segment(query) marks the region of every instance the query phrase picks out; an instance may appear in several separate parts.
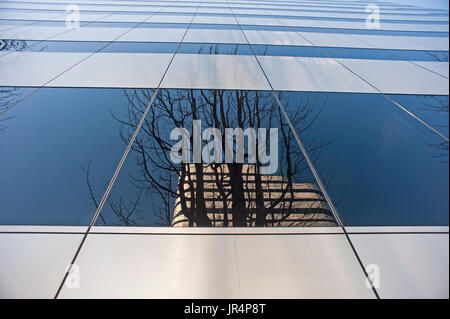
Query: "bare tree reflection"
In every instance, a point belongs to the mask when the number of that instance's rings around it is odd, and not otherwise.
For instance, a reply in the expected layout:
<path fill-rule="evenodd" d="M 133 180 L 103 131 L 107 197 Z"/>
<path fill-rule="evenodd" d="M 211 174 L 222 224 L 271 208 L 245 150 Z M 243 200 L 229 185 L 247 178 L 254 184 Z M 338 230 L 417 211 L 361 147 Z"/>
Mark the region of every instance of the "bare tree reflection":
<path fill-rule="evenodd" d="M 25 50 L 28 46 L 26 41 L 24 40 L 16 40 L 0 39 L 0 51 L 21 51 Z"/>
<path fill-rule="evenodd" d="M 309 167 L 300 150 L 290 129 L 273 97 L 272 92 L 256 91 L 200 90 L 159 90 L 128 156 L 128 161 L 133 161 L 137 171 L 128 177 L 136 192 L 136 199 L 125 204 L 123 200 L 110 197 L 107 204 L 114 220 L 113 224 L 130 225 L 139 224 L 139 211 L 143 208 L 144 218 L 150 216 L 162 225 L 201 227 L 228 227 L 330 226 L 335 223 L 324 198 L 310 176 Z M 255 163 L 174 163 L 170 158 L 170 152 L 175 141 L 170 140 L 170 131 L 177 127 L 191 129 L 194 120 L 201 120 L 204 127 L 217 128 L 222 134 L 222 154 L 225 154 L 225 128 L 278 128 L 279 154 L 277 173 L 271 175 L 261 174 L 263 162 L 258 154 Z M 113 116 L 122 124 L 120 136 L 127 144 L 155 90 L 150 89 L 124 90 L 129 103 L 126 117 Z M 287 100 L 283 101 L 300 136 L 308 134 L 314 129 L 314 122 L 326 101 L 321 103 L 307 99 L 290 106 Z M 319 156 L 320 150 L 326 143 L 309 138 L 307 149 L 315 158 Z M 98 206 L 89 177 L 90 163 L 85 169 L 88 188 L 93 202 Z M 152 205 L 138 208 L 143 197 L 151 200 Z M 104 224 L 111 224 L 107 217 L 103 213 L 100 220 Z M 244 157 L 248 161 L 250 151 L 245 148 Z M 238 157 L 237 149 L 233 149 L 233 156 Z M 258 136 L 257 147 L 263 142 Z M 190 140 L 192 146 L 193 138 L 191 133 Z M 268 135 L 264 142 L 269 143 Z M 202 141 L 202 147 L 208 142 Z"/>
<path fill-rule="evenodd" d="M 11 116 L 6 116 L 5 113 L 11 106 L 15 104 L 22 94 L 20 88 L 14 87 L 0 87 L 0 132 L 5 131 L 7 127 L 6 128 L 5 122 L 11 119 Z M 16 40 L 0 39 L 0 51 L 23 51 L 27 46 L 27 42 L 23 40 Z M 0 148 L 2 145 L 0 142 Z"/>
<path fill-rule="evenodd" d="M 432 126 L 439 130 L 443 129 L 448 132 L 448 123 L 449 105 L 449 101 L 448 96 L 432 96 L 429 95 L 425 96 L 421 96 L 421 103 L 423 105 L 419 108 L 423 111 L 432 113 L 441 119 L 448 119 L 438 124 L 432 123 Z M 434 157 L 445 163 L 448 162 L 449 152 L 449 145 L 448 141 L 443 141 L 436 143 L 427 143 L 427 145 L 434 149 L 435 153 Z"/>
<path fill-rule="evenodd" d="M 448 51 L 426 51 L 428 55 L 430 55 L 435 61 L 440 62 L 449 62 L 449 58 Z"/>
<path fill-rule="evenodd" d="M 7 130 L 6 121 L 10 120 L 14 117 L 6 114 L 5 113 L 10 107 L 16 103 L 16 102 L 22 95 L 20 88 L 14 87 L 0 87 L 0 133 Z M 0 147 L 4 146 L 0 142 Z"/>
<path fill-rule="evenodd" d="M 100 224 L 105 225 L 138 226 L 138 217 L 136 213 L 137 208 L 140 202 L 142 191 L 143 190 L 139 191 L 136 199 L 130 202 L 124 201 L 121 196 L 117 202 L 110 195 L 108 198 L 106 204 L 114 216 L 114 221 L 111 223 L 107 223 L 106 219 L 101 213 L 99 216 L 100 220 Z M 95 191 L 91 181 L 91 162 L 88 162 L 87 166 L 82 168 L 85 173 L 86 182 L 89 192 L 90 199 L 91 199 L 95 206 L 95 209 L 97 209 L 99 205 Z"/>

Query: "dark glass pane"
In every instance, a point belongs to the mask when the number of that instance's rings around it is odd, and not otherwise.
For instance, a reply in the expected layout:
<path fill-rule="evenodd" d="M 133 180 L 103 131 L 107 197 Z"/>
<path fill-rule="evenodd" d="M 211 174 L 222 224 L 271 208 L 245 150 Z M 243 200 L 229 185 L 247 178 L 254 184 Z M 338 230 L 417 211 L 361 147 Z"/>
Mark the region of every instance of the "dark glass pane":
<path fill-rule="evenodd" d="M 335 221 L 322 193 L 318 187 L 306 161 L 271 92 L 261 91 L 182 90 L 159 90 L 149 112 L 97 222 L 98 225 L 199 227 L 279 227 L 336 226 Z M 126 90 L 129 100 L 127 116 L 119 119 L 123 126 L 121 134 L 127 142 L 137 125 L 149 98 L 154 94 L 154 90 L 139 90 Z M 308 106 L 299 105 L 294 124 L 297 129 L 308 132 L 317 115 L 317 111 Z M 324 141 L 317 140 L 308 142 L 307 149 L 321 149 Z M 234 139 L 226 133 L 236 133 Z M 181 148 L 184 142 L 184 156 Z"/>
<path fill-rule="evenodd" d="M 0 51 L 15 51 L 38 52 L 95 52 L 99 50 L 109 42 L 78 41 L 44 41 L 22 40 L 0 40 Z"/>
<path fill-rule="evenodd" d="M 409 111 L 446 136 L 449 136 L 449 96 L 423 95 L 389 95 L 392 99 L 404 107 Z"/>
<path fill-rule="evenodd" d="M 307 144 L 318 139 L 323 140 L 324 146 L 316 150 L 312 149 L 310 155 L 313 159 L 315 167 L 323 180 L 327 181 L 327 189 L 340 214 L 348 225 L 359 226 L 385 226 L 448 225 L 449 202 L 448 197 L 449 174 L 448 167 L 448 143 L 383 96 L 374 94 L 324 93 L 280 92 L 280 98 L 295 123 L 293 114 L 299 105 L 309 105 L 320 110 L 309 132 L 299 132 L 300 139 Z M 436 97 L 447 102 L 449 97 Z"/>
<path fill-rule="evenodd" d="M 123 117 L 127 110 L 127 98 L 122 89 L 85 89 L 63 88 L 43 88 L 19 104 L 0 116 L 1 123 L 0 142 L 0 193 L 1 201 L 0 224 L 33 225 L 88 225 L 112 175 L 124 151 L 119 133 L 121 124 L 114 117 Z M 2 111 L 31 92 L 32 88 L 1 88 L 0 100 Z"/>
<path fill-rule="evenodd" d="M 182 43 L 179 49 L 178 53 L 204 54 L 218 54 L 241 55 L 253 55 L 252 51 L 249 45 L 243 44 L 226 44 L 218 43 L 220 44 L 214 43 Z"/>
<path fill-rule="evenodd" d="M 307 32 L 331 33 L 354 34 L 362 34 L 385 35 L 412 36 L 437 37 L 448 37 L 450 33 L 446 32 L 420 31 L 399 31 L 389 30 L 367 29 L 352 29 L 338 28 L 304 27 L 280 26 L 268 25 L 244 25 L 240 24 L 241 28 L 245 30 L 261 30 L 284 31 Z"/>
<path fill-rule="evenodd" d="M 390 60 L 417 61 L 448 61 L 448 51 L 441 51 L 409 50 L 374 49 L 348 48 L 326 47 L 317 47 L 316 49 L 322 51 L 326 57 L 340 58 L 361 59 Z M 301 57 L 306 55 L 297 55 Z M 297 56 L 294 52 L 293 56 Z"/>
<path fill-rule="evenodd" d="M 175 53 L 177 48 L 179 44 L 178 42 L 137 42 L 113 42 L 102 50 L 102 52 L 116 52 L 139 53 Z"/>

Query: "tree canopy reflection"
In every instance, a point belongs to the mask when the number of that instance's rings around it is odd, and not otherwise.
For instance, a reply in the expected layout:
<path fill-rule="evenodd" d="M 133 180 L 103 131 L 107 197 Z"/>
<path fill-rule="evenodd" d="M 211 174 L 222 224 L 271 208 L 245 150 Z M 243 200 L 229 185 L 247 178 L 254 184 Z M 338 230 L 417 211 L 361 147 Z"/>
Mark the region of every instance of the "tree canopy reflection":
<path fill-rule="evenodd" d="M 108 210 L 113 214 L 102 214 L 100 223 L 107 224 L 132 225 L 139 224 L 139 218 L 157 218 L 160 225 L 179 227 L 273 227 L 302 226 L 333 226 L 335 222 L 322 194 L 316 185 L 301 151 L 271 92 L 261 91 L 197 90 L 172 90 L 164 89 L 158 91 L 129 154 L 127 161 L 134 161 L 135 170 L 128 177 L 135 193 L 134 200 L 126 202 L 111 196 L 108 200 Z M 216 128 L 224 139 L 226 128 L 278 128 L 278 160 L 276 173 L 270 175 L 262 174 L 263 162 L 258 152 L 254 163 L 249 162 L 249 148 L 244 149 L 244 162 L 218 163 L 174 163 L 169 156 L 175 141 L 169 139 L 172 128 L 181 127 L 191 131 L 190 138 L 192 143 L 192 125 L 194 120 L 201 120 L 203 127 Z M 128 109 L 126 117 L 112 116 L 123 125 L 120 135 L 124 142 L 128 143 L 140 120 L 155 90 L 135 89 L 126 91 Z M 307 100 L 292 106 L 286 105 L 291 111 L 290 116 L 299 135 L 308 134 L 324 104 L 311 100 Z M 305 146 L 317 156 L 321 148 L 326 144 L 321 141 L 315 141 Z M 140 205 L 144 197 L 151 198 L 152 205 Z M 89 183 L 89 165 L 86 172 L 87 183 L 92 196 L 94 191 Z M 263 142 L 258 135 L 257 148 L 264 142 L 270 145 L 269 136 Z M 233 148 L 233 155 L 238 157 L 237 149 Z M 202 141 L 204 147 L 209 141 Z M 225 139 L 221 147 L 226 147 Z"/>

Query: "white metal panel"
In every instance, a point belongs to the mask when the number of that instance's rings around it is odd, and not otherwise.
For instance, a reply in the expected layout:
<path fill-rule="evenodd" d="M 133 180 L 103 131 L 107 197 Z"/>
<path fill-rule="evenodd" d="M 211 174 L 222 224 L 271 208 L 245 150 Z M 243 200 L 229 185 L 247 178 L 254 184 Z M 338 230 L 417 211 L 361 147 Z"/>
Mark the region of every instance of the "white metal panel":
<path fill-rule="evenodd" d="M 0 24 L 0 31 L 10 29 L 16 28 L 21 26 L 18 25 L 8 24 Z M 4 39 L 3 36 L 2 39 Z M 0 33 L 1 35 L 1 31 Z"/>
<path fill-rule="evenodd" d="M 284 25 L 276 18 L 271 18 L 259 17 L 261 18 L 255 17 L 244 17 L 238 16 L 237 18 L 240 24 L 243 25 Z"/>
<path fill-rule="evenodd" d="M 197 12 L 197 8 L 195 7 L 190 8 L 182 7 L 178 7 L 174 5 L 171 5 L 168 7 L 163 8 L 160 12 L 165 13 L 181 12 L 182 13 L 190 13 L 194 14 Z M 140 8 L 138 7 L 132 7 L 135 8 Z M 147 9 L 143 8 L 146 10 L 149 10 Z M 171 3 L 166 3 L 169 4 Z"/>
<path fill-rule="evenodd" d="M 115 14 L 113 15 L 108 15 L 98 20 L 98 21 L 105 22 L 135 22 L 137 23 L 142 22 L 151 17 L 152 14 L 138 14 L 140 15 L 134 14 Z"/>
<path fill-rule="evenodd" d="M 355 34 L 354 37 L 377 48 L 384 49 L 414 50 L 448 50 L 448 38 L 444 37 L 428 37 L 406 36 L 398 36 L 376 35 L 369 35 Z"/>
<path fill-rule="evenodd" d="M 286 57 L 262 56 L 258 58 L 261 63 L 264 70 L 275 90 L 308 91 L 347 92 L 372 93 L 377 93 L 374 89 L 342 66 L 333 59 L 325 58 Z"/>
<path fill-rule="evenodd" d="M 292 19 L 288 19 L 278 18 L 277 21 L 277 25 L 293 26 L 298 27 L 306 27 L 323 28 L 324 26 L 321 21 L 317 20 L 312 20 Z"/>
<path fill-rule="evenodd" d="M 394 23 L 387 23 L 380 20 L 380 28 L 377 28 L 377 30 L 407 31 L 418 31 L 439 32 L 448 32 L 448 24 L 416 24 Z M 365 21 L 357 22 L 359 21 L 327 21 L 321 20 L 320 22 L 328 27 L 333 28 L 358 29 L 367 29 Z"/>
<path fill-rule="evenodd" d="M 231 11 L 229 9 L 217 8 L 218 9 L 212 8 L 201 7 L 198 9 L 198 13 L 213 13 L 218 14 L 222 13 L 231 14 Z"/>
<path fill-rule="evenodd" d="M 93 234 L 88 237 L 76 263 L 83 275 L 80 289 L 62 289 L 60 298 L 229 298 L 233 296 L 239 296 L 238 285 L 238 279 L 234 249 L 234 241 L 233 237 L 213 236 L 163 235 L 129 235 Z"/>
<path fill-rule="evenodd" d="M 53 298 L 64 276 L 65 270 L 72 260 L 76 250 L 82 239 L 83 234 L 26 234 L 0 233 L 0 298 Z M 60 225 L 59 230 L 64 232 L 64 227 Z"/>
<path fill-rule="evenodd" d="M 235 24 L 237 25 L 236 19 L 232 16 L 198 16 L 198 15 L 194 17 L 193 22 L 195 24 Z"/>
<path fill-rule="evenodd" d="M 0 32 L 0 38 L 5 39 L 31 40 L 46 40 L 58 34 L 66 32 L 66 33 L 74 31 L 64 27 L 35 26 L 24 26 Z"/>
<path fill-rule="evenodd" d="M 0 58 L 0 81 L 0 86 L 41 86 L 80 61 L 91 53 L 74 53 L 60 52 L 56 53 L 50 52 L 13 52 Z"/>
<path fill-rule="evenodd" d="M 449 64 L 447 63 L 442 63 L 426 61 L 415 61 L 414 63 L 443 76 L 448 78 L 449 76 Z"/>
<path fill-rule="evenodd" d="M 363 48 L 374 48 L 374 46 L 363 42 L 359 40 L 356 36 L 349 34 L 330 33 L 314 32 L 301 32 L 301 35 L 310 41 L 316 46 L 333 47 L 340 47 Z"/>
<path fill-rule="evenodd" d="M 52 40 L 75 41 L 112 41 L 131 28 L 119 28 L 97 27 L 83 27 L 81 28 L 74 29 L 68 32 L 52 37 Z"/>
<path fill-rule="evenodd" d="M 406 61 L 373 60 L 363 59 L 365 60 L 351 59 L 338 59 L 347 67 L 373 85 L 383 93 L 396 94 L 428 94 L 449 95 L 448 84 L 448 80 L 443 79 L 442 77 L 420 67 Z M 445 67 L 448 68 L 448 63 L 440 62 L 419 62 L 423 64 L 440 69 Z"/>
<path fill-rule="evenodd" d="M 122 88 L 126 87 L 139 88 L 156 88 L 173 54 L 138 53 L 96 53 L 70 70 L 51 82 L 48 86 L 75 87 L 115 87 Z"/>
<path fill-rule="evenodd" d="M 118 39 L 119 41 L 152 42 L 180 42 L 186 30 L 187 29 L 181 28 L 135 28 L 123 35 Z"/>
<path fill-rule="evenodd" d="M 364 275 L 343 235 L 247 235 L 200 235 L 136 235 L 90 234 L 79 256 L 77 263 L 82 274 L 81 289 L 63 289 L 60 298 L 262 298 L 374 298 L 372 291 L 366 288 Z"/>
<path fill-rule="evenodd" d="M 220 229 L 208 228 L 194 228 L 178 229 L 162 227 L 94 227 L 81 251 L 76 263 L 80 271 L 80 288 L 62 288 L 61 298 L 258 298 L 374 298 L 371 290 L 366 288 L 364 276 L 339 227 L 259 229 L 237 228 Z M 380 270 L 380 286 L 377 290 L 382 298 L 448 298 L 448 227 L 347 227 L 347 231 L 364 265 L 377 264 Z M 69 226 L 1 226 L 0 234 L 0 298 L 52 298 L 62 280 L 66 266 L 71 260 L 86 228 Z"/>
<path fill-rule="evenodd" d="M 270 88 L 254 56 L 232 55 L 179 54 L 177 54 L 164 79 L 161 86 L 165 88 L 192 88 L 215 89 L 228 89 L 269 90 Z"/>
<path fill-rule="evenodd" d="M 365 286 L 365 276 L 352 251 L 344 235 L 301 235 L 297 236 L 236 236 L 236 256 L 240 282 L 241 298 L 375 298 L 373 292 Z"/>
<path fill-rule="evenodd" d="M 434 234 L 351 234 L 350 237 L 364 265 L 376 264 L 379 268 L 380 285 L 377 290 L 382 298 L 449 298 L 449 234 Z M 347 228 L 351 231 L 351 227 Z"/>
<path fill-rule="evenodd" d="M 278 45 L 288 45 L 309 46 L 311 45 L 308 41 L 304 40 L 300 35 L 295 32 L 274 31 L 258 30 L 243 30 L 248 40 L 252 44 Z"/>
<path fill-rule="evenodd" d="M 12 10 L 11 10 L 4 9 L 0 10 L 0 19 L 12 19 L 17 16 L 21 15 L 23 12 L 24 11 L 20 11 Z"/>
<path fill-rule="evenodd" d="M 261 16 L 265 16 L 267 15 L 267 11 L 266 10 L 265 11 L 263 6 L 262 6 L 258 8 L 249 9 L 235 8 L 233 8 L 233 13 L 237 15 L 240 14 L 245 14 Z M 284 14 L 286 14 L 286 11 L 284 11 Z"/>
<path fill-rule="evenodd" d="M 64 3 L 64 1 L 58 1 L 57 3 L 51 4 L 46 1 L 48 3 L 21 3 L 17 2 L 11 3 L 2 3 L 0 6 L 2 8 L 11 8 L 24 9 L 47 10 L 65 10 L 65 7 L 70 3 Z M 79 4 L 80 8 L 83 8 L 83 10 L 87 10 L 91 9 L 92 11 L 92 7 Z M 99 6 L 97 7 L 99 10 L 103 10 L 103 8 L 109 8 L 105 6 Z M 79 3 L 81 2 L 77 1 L 75 2 Z"/>
<path fill-rule="evenodd" d="M 361 19 L 365 20 L 368 14 L 363 10 L 356 12 L 349 13 L 336 11 L 332 10 L 323 11 L 319 12 L 307 11 L 291 11 L 273 10 L 265 11 L 273 15 L 283 15 L 305 17 L 315 17 L 322 18 L 325 20 L 328 18 L 342 18 L 357 19 Z M 401 20 L 422 21 L 448 21 L 448 17 L 436 16 L 418 15 L 404 14 L 400 15 L 390 14 L 386 14 L 383 10 L 382 15 L 383 20 L 396 20 L 403 21 Z M 250 12 L 251 10 L 242 10 L 243 12 L 247 11 L 252 14 L 264 14 L 264 12 L 253 10 L 254 12 Z M 234 10 L 236 14 L 238 10 Z"/>
<path fill-rule="evenodd" d="M 62 22 L 66 21 L 67 16 L 63 12 L 55 14 L 56 13 L 24 13 L 19 16 L 15 17 L 15 19 L 29 20 L 48 21 L 48 20 L 53 21 L 62 21 Z M 83 13 L 85 14 L 80 14 L 80 21 L 95 21 L 100 19 L 101 18 L 106 16 L 107 14 L 103 13 L 99 14 L 93 13 Z"/>
<path fill-rule="evenodd" d="M 449 49 L 449 38 L 447 37 L 414 37 L 416 38 L 412 39 L 414 41 L 424 45 L 429 49 L 427 50 L 443 50 L 448 51 Z"/>
<path fill-rule="evenodd" d="M 128 6 L 122 5 L 117 5 L 123 3 L 118 3 L 116 2 L 111 4 L 115 4 L 111 6 L 106 5 L 102 5 L 94 4 L 92 2 L 84 5 L 79 3 L 80 11 L 120 11 L 125 10 L 129 7 Z"/>
<path fill-rule="evenodd" d="M 46 21 L 50 20 L 51 21 L 65 21 L 64 12 L 65 11 L 57 12 L 42 12 L 38 13 L 32 12 L 28 12 L 24 11 L 16 15 L 14 15 L 14 19 L 27 20 L 31 20 Z"/>
<path fill-rule="evenodd" d="M 189 29 L 183 42 L 213 43 L 247 43 L 247 42 L 241 30 L 232 30 L 210 29 L 193 29 Z"/>

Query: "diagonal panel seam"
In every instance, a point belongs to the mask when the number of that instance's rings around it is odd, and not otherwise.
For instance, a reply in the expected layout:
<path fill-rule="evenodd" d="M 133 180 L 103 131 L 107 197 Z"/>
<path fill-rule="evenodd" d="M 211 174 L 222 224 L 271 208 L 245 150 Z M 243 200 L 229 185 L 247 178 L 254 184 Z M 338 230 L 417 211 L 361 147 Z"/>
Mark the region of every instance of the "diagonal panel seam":
<path fill-rule="evenodd" d="M 101 200 L 91 221 L 86 231 L 83 236 L 82 240 L 78 247 L 72 260 L 68 268 L 65 273 L 64 277 L 55 295 L 54 299 L 57 299 L 71 270 L 72 266 L 74 265 L 79 254 L 84 244 L 91 229 L 95 224 L 97 220 L 113 186 L 131 148 L 155 98 L 164 79 L 181 45 L 181 44 L 187 33 L 197 12 L 201 5 L 203 0 L 202 0 L 199 5 L 196 12 L 193 16 L 190 23 L 185 31 L 181 40 L 178 44 L 178 46 L 175 52 L 172 56 L 169 62 L 163 75 L 160 80 L 156 89 L 153 94 L 151 99 L 148 104 L 138 124 L 116 169 Z"/>
<path fill-rule="evenodd" d="M 282 104 L 274 90 L 272 85 L 253 49 L 235 15 L 234 16 L 239 27 L 241 31 L 246 39 L 249 46 L 270 87 L 275 98 L 298 144 L 318 184 L 320 189 L 325 197 L 330 208 L 336 220 L 343 231 L 348 243 L 360 266 L 367 280 L 371 287 L 371 289 L 377 299 L 381 299 L 369 276 L 362 261 L 353 244 L 339 216 L 339 215 L 328 194 L 307 152 L 286 112 Z M 230 7 L 230 9 L 234 15 L 233 11 Z"/>

